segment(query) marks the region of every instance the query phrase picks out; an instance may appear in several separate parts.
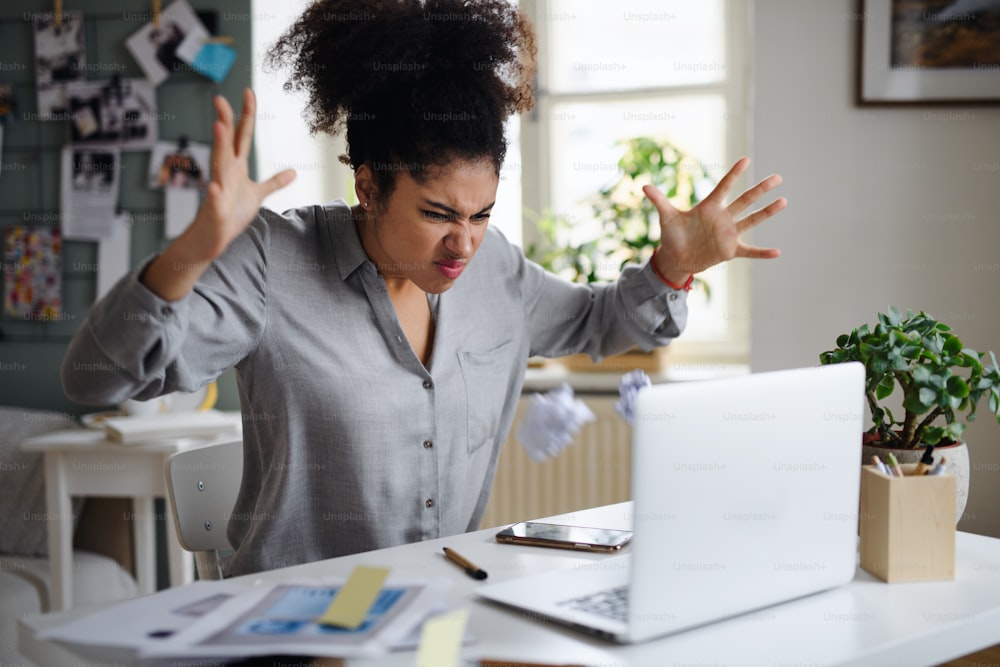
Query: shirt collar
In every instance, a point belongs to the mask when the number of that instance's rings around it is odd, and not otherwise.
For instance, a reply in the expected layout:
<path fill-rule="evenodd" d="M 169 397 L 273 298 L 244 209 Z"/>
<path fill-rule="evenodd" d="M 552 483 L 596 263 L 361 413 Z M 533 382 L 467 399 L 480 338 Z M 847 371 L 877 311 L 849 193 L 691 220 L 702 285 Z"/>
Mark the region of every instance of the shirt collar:
<path fill-rule="evenodd" d="M 339 198 L 325 204 L 321 208 L 326 225 L 334 256 L 341 279 L 345 280 L 350 275 L 369 260 L 357 233 L 350 207 L 343 199 Z"/>

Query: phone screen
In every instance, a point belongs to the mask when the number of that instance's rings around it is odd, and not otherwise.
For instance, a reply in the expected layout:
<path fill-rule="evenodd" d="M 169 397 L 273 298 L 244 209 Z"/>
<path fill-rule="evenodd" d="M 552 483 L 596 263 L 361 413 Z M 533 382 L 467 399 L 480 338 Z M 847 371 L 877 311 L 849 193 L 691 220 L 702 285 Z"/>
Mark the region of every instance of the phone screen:
<path fill-rule="evenodd" d="M 631 531 L 572 526 L 535 522 L 524 522 L 513 525 L 497 534 L 497 540 L 508 542 L 521 542 L 580 549 L 594 548 L 604 550 L 617 550 L 626 544 L 632 536 Z"/>

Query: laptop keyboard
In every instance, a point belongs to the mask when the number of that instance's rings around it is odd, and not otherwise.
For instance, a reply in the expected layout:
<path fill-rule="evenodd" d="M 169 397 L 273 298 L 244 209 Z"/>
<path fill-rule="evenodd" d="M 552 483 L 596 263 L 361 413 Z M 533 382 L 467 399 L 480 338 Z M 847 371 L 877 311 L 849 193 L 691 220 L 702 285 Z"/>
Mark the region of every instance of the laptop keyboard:
<path fill-rule="evenodd" d="M 606 617 L 626 623 L 629 596 L 627 586 L 621 586 L 615 588 L 597 592 L 584 596 L 563 601 L 558 604 L 574 611 L 582 611 Z"/>

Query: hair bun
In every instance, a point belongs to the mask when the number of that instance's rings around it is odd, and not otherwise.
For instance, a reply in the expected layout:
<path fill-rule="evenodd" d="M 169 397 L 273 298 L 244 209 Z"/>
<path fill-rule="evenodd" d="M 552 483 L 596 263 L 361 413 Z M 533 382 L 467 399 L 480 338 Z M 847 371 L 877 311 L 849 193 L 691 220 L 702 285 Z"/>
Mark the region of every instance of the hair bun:
<path fill-rule="evenodd" d="M 388 197 L 402 172 L 420 181 L 433 172 L 432 168 L 457 160 L 488 161 L 499 174 L 507 149 L 504 122 L 509 115 L 531 108 L 535 55 L 534 32 L 524 15 L 507 0 L 319 0 L 313 3 L 269 52 L 269 63 L 292 70 L 284 89 L 307 91 L 309 98 L 305 115 L 312 131 L 335 134 L 346 128 L 347 153 L 340 158 L 357 170 L 367 164 L 380 197 Z"/>
<path fill-rule="evenodd" d="M 312 132 L 338 133 L 348 117 L 371 112 L 364 108 L 366 101 L 398 96 L 400 105 L 413 98 L 407 89 L 416 86 L 430 94 L 418 96 L 428 100 L 436 88 L 465 87 L 487 96 L 504 116 L 530 109 L 534 102 L 531 90 L 535 66 L 535 46 L 533 30 L 523 14 L 505 0 L 321 0 L 314 2 L 269 51 L 268 64 L 291 69 L 291 76 L 284 86 L 286 90 L 306 91 L 309 95 L 306 116 Z"/>

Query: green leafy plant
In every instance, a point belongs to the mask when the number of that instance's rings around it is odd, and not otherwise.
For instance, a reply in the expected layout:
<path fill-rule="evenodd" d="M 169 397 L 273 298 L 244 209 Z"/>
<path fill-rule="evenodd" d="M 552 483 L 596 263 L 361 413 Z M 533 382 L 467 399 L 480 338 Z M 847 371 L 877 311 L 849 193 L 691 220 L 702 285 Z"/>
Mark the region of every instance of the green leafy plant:
<path fill-rule="evenodd" d="M 887 314 L 878 313 L 877 322 L 871 329 L 867 324 L 837 338 L 837 348 L 820 354 L 821 363 L 826 364 L 858 361 L 864 364 L 866 371 L 866 396 L 874 425 L 868 432 L 874 445 L 898 448 L 915 448 L 926 445 L 960 440 L 966 425 L 959 420 L 964 413 L 966 422 L 975 420 L 978 400 L 988 396 L 988 410 L 1000 419 L 1000 372 L 994 352 L 980 353 L 965 347 L 948 325 L 941 323 L 922 311 L 915 315 L 909 309 L 904 317 L 897 308 L 890 307 Z M 897 385 L 902 389 L 903 420 L 897 420 L 889 408 L 880 402 L 889 397 Z M 982 365 L 987 356 L 991 365 Z"/>
<path fill-rule="evenodd" d="M 618 163 L 619 179 L 582 201 L 590 208 L 594 223 L 581 240 L 581 228 L 568 216 L 547 212 L 535 221 L 544 242 L 529 245 L 526 252 L 529 257 L 551 271 L 577 282 L 587 283 L 616 279 L 626 264 L 646 262 L 651 256 L 659 241 L 659 217 L 655 208 L 641 190 L 644 185 L 650 184 L 662 190 L 676 207 L 687 209 L 694 206 L 715 186 L 704 164 L 668 141 L 647 137 L 638 137 L 619 142 L 625 149 Z M 696 277 L 696 283 L 709 296 L 708 284 Z"/>

